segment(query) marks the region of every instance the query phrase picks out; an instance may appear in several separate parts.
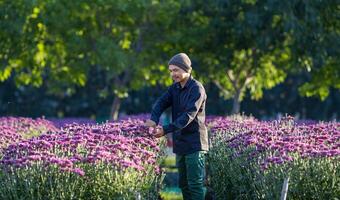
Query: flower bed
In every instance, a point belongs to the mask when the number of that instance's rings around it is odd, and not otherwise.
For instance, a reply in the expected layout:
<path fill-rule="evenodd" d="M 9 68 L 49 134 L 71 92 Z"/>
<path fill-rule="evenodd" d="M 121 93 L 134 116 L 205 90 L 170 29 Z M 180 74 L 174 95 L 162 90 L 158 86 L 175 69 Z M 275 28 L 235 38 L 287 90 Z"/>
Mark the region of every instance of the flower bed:
<path fill-rule="evenodd" d="M 211 141 L 212 147 L 209 153 L 208 160 L 211 185 L 218 199 L 279 199 L 283 182 L 285 178 L 290 178 L 289 182 L 288 199 L 331 199 L 339 197 L 340 191 L 340 166 L 339 162 L 340 150 L 340 124 L 335 122 L 329 123 L 320 123 L 308 125 L 300 124 L 296 124 L 291 117 L 286 118 L 279 121 L 262 122 L 252 118 L 228 117 L 230 118 L 216 118 L 211 126 Z"/>
<path fill-rule="evenodd" d="M 132 199 L 140 197 L 144 199 L 156 199 L 163 175 L 158 166 L 163 158 L 162 148 L 165 144 L 164 140 L 156 140 L 151 134 L 151 130 L 147 129 L 142 126 L 143 121 L 137 119 L 93 125 L 85 125 L 71 124 L 54 133 L 46 134 L 9 145 L 4 151 L 4 155 L 0 163 L 2 171 L 0 178 L 0 199 L 125 199 Z"/>

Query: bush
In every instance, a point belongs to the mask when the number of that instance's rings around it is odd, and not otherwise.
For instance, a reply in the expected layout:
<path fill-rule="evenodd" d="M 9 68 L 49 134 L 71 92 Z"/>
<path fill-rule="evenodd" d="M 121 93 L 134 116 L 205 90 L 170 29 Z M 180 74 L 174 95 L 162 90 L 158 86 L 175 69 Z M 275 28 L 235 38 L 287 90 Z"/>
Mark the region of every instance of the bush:
<path fill-rule="evenodd" d="M 1 162 L 2 174 L 0 178 L 0 199 L 134 199 L 138 198 L 147 199 L 157 199 L 164 173 L 158 167 L 164 157 L 162 151 L 166 141 L 153 138 L 150 131 L 141 126 L 142 121 L 135 120 L 133 121 L 123 121 L 98 125 L 69 125 L 58 132 L 42 135 L 10 145 L 5 149 Z"/>
<path fill-rule="evenodd" d="M 285 178 L 290 178 L 289 182 L 288 199 L 336 199 L 340 193 L 339 144 L 340 132 L 338 123 L 321 123 L 310 125 L 298 125 L 289 117 L 279 121 L 262 122 L 249 118 L 219 118 L 214 121 L 211 130 L 211 139 L 212 147 L 208 155 L 210 182 L 217 199 L 280 199 L 282 186 Z"/>

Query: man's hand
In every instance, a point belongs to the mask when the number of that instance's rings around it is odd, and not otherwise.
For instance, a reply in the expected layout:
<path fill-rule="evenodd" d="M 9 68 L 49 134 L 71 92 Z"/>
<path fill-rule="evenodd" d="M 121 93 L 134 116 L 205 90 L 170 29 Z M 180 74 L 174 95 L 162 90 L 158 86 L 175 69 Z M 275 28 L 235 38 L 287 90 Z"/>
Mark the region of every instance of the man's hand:
<path fill-rule="evenodd" d="M 155 137 L 158 138 L 159 138 L 165 135 L 164 131 L 162 127 L 158 127 L 160 128 L 156 128 L 155 133 Z"/>
<path fill-rule="evenodd" d="M 144 126 L 151 127 L 156 127 L 156 123 L 154 121 L 150 120 L 146 120 L 146 123 L 145 121 Z"/>

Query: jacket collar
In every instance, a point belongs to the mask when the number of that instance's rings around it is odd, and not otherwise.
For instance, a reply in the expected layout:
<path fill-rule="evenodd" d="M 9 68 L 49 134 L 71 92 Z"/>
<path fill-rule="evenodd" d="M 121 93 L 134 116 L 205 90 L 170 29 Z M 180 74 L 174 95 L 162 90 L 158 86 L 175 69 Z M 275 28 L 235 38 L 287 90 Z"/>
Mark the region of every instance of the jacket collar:
<path fill-rule="evenodd" d="M 183 90 L 190 86 L 190 85 L 193 81 L 193 79 L 191 75 L 190 76 L 188 80 L 184 86 L 183 89 L 178 81 L 176 84 L 176 88 L 178 89 L 182 89 Z"/>

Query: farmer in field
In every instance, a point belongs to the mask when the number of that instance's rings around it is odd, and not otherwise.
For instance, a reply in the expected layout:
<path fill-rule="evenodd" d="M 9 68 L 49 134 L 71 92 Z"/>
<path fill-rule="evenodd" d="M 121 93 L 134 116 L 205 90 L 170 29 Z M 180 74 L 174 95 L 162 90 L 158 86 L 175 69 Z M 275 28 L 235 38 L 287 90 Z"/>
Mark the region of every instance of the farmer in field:
<path fill-rule="evenodd" d="M 156 127 L 155 132 L 155 137 L 161 137 L 169 133 L 173 133 L 173 150 L 176 155 L 176 163 L 179 173 L 179 187 L 181 188 L 184 199 L 199 200 L 204 199 L 205 193 L 204 183 L 205 161 L 205 155 L 208 150 L 208 140 L 207 129 L 205 125 L 205 106 L 207 97 L 203 85 L 191 76 L 192 69 L 189 57 L 184 53 L 179 53 L 171 58 L 168 64 L 169 68 L 170 74 L 174 82 L 162 96 L 161 95 L 152 108 L 151 119 L 146 121 L 145 125 L 149 127 Z M 157 127 L 161 115 L 168 107 L 172 107 L 172 123 L 161 127 Z"/>

